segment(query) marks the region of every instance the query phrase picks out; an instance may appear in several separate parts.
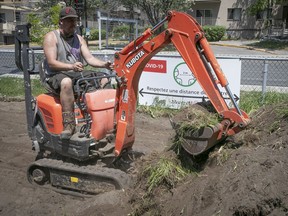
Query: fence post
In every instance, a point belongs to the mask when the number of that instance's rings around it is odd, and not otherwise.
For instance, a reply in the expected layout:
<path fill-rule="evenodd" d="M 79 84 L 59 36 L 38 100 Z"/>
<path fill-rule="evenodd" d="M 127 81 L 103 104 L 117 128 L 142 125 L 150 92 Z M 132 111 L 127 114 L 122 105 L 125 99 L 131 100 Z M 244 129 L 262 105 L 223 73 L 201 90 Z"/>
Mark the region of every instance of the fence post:
<path fill-rule="evenodd" d="M 265 100 L 266 88 L 267 84 L 268 68 L 269 64 L 268 64 L 267 60 L 264 60 L 264 65 L 263 76 L 262 91 L 262 104 L 263 104 Z"/>
<path fill-rule="evenodd" d="M 99 45 L 99 50 L 103 49 L 102 48 L 101 43 L 102 43 L 101 38 L 101 27 L 102 29 L 101 24 L 101 12 L 99 11 L 97 11 L 98 21 L 98 31 L 99 31 L 98 35 L 99 39 L 98 37 Z"/>

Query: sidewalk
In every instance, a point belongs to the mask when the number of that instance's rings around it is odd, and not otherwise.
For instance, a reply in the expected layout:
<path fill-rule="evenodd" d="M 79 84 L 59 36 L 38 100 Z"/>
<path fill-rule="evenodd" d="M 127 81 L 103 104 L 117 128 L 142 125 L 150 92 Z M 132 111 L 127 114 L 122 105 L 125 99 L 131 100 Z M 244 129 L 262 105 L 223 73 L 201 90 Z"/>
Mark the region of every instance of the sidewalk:
<path fill-rule="evenodd" d="M 270 53 L 276 55 L 288 55 L 288 49 L 284 50 L 271 50 L 260 48 L 256 48 L 248 45 L 259 42 L 259 40 L 230 40 L 228 41 L 210 42 L 209 43 L 210 45 L 223 46 L 227 47 L 242 48 L 250 50 L 254 50 L 259 51 Z"/>

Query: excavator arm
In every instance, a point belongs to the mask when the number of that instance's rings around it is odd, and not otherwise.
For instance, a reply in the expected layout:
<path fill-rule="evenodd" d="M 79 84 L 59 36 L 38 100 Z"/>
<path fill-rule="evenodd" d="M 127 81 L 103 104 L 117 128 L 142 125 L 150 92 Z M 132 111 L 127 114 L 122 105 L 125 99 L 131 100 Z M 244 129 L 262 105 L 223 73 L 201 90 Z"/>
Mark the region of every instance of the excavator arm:
<path fill-rule="evenodd" d="M 196 22 L 194 18 L 184 13 L 173 11 L 169 11 L 166 17 L 161 22 L 151 29 L 147 29 L 142 35 L 122 49 L 120 52 L 115 53 L 115 70 L 121 81 L 116 97 L 117 102 L 116 113 L 117 128 L 115 144 L 115 155 L 119 157 L 124 149 L 132 147 L 135 137 L 135 127 L 134 122 L 138 92 L 138 85 L 143 69 L 150 59 L 169 44 L 173 44 L 180 54 L 215 108 L 222 120 L 219 124 L 212 128 L 205 128 L 201 133 L 197 132 L 196 134 L 187 135 L 189 141 L 183 146 L 190 154 L 195 155 L 199 154 L 213 146 L 224 138 L 235 134 L 240 131 L 248 125 L 250 121 L 249 117 L 244 111 L 240 110 L 229 88 L 229 84 L 218 63 L 205 37 L 204 32 L 200 25 Z M 225 89 L 231 100 L 234 108 L 229 108 L 224 99 L 219 89 L 219 84 Z M 155 32 L 156 30 L 166 22 L 169 24 L 163 32 L 148 40 Z"/>

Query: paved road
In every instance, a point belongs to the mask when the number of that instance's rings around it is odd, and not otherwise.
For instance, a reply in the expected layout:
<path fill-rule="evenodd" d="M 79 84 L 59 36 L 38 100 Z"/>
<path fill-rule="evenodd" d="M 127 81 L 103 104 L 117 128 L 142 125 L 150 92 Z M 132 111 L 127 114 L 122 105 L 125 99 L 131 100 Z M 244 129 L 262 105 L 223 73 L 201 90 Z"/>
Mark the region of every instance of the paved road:
<path fill-rule="evenodd" d="M 245 55 L 254 56 L 262 56 L 262 55 L 266 56 L 270 55 L 275 56 L 273 55 L 280 56 L 287 56 L 288 58 L 288 50 L 279 50 L 271 51 L 263 49 L 255 48 L 254 50 L 251 46 L 247 46 L 252 43 L 259 42 L 257 41 L 245 41 L 237 40 L 235 41 L 230 41 L 212 42 L 210 43 L 214 52 L 217 54 Z"/>

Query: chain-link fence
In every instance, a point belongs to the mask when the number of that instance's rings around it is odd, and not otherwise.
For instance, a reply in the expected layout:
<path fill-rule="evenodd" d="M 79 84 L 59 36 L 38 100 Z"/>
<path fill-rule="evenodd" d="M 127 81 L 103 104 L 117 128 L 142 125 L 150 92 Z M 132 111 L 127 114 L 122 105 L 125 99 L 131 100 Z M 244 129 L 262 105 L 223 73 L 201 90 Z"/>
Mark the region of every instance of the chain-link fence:
<path fill-rule="evenodd" d="M 241 91 L 251 91 L 262 92 L 263 95 L 268 92 L 288 93 L 288 58 L 274 57 L 255 57 L 252 56 L 248 57 L 239 57 L 241 64 Z M 18 74 L 22 72 L 17 69 L 15 62 L 14 51 L 9 50 L 0 52 L 0 75 L 5 74 Z M 114 55 L 113 51 L 101 51 L 97 52 L 92 52 L 94 56 L 102 60 L 108 60 L 113 61 Z M 43 52 L 37 51 L 35 54 L 35 61 L 36 65 L 35 70 L 39 70 L 37 66 L 43 58 Z M 218 59 L 225 58 L 232 58 L 230 57 L 222 57 L 217 57 Z M 30 56 L 30 61 L 32 65 L 31 55 Z M 176 55 L 179 57 L 179 54 Z"/>
<path fill-rule="evenodd" d="M 244 58 L 240 58 L 242 67 L 241 70 L 241 90 L 246 91 L 262 91 L 263 94 L 269 91 L 284 93 L 288 93 L 288 58 L 266 58 L 268 57 L 262 58 L 246 57 Z"/>
<path fill-rule="evenodd" d="M 18 69 L 15 63 L 15 52 L 11 50 L 6 50 L 8 51 L 0 51 L 0 75 L 9 74 L 20 74 L 23 72 L 22 71 Z M 29 64 L 32 68 L 33 62 L 33 58 L 35 62 L 35 70 L 34 68 L 35 73 L 38 73 L 38 66 L 41 61 L 43 61 L 44 56 L 43 51 L 34 51 L 34 58 L 30 52 L 29 59 Z M 96 57 L 100 59 L 105 61 L 109 60 L 113 62 L 114 54 L 111 50 L 111 52 L 93 52 L 92 54 Z"/>

